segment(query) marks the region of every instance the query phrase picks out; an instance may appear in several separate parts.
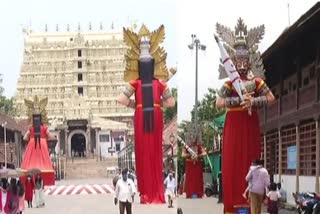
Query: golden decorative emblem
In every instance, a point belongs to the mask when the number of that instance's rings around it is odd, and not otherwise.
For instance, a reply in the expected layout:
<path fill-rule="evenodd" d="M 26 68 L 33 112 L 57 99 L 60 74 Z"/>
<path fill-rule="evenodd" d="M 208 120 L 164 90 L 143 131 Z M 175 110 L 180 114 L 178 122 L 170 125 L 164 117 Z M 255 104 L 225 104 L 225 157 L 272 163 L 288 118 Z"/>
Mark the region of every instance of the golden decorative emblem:
<path fill-rule="evenodd" d="M 27 107 L 27 114 L 31 124 L 32 124 L 32 119 L 33 114 L 41 114 L 42 123 L 44 124 L 48 124 L 48 122 L 47 113 L 45 109 L 47 105 L 48 101 L 48 99 L 47 97 L 40 100 L 38 97 L 39 96 L 35 96 L 33 101 L 31 100 L 24 99 L 25 104 Z"/>
<path fill-rule="evenodd" d="M 166 65 L 166 60 L 167 54 L 162 46 L 161 48 L 160 45 L 164 40 L 165 36 L 165 30 L 162 24 L 156 31 L 150 32 L 148 28 L 143 24 L 138 34 L 128 29 L 123 28 L 124 41 L 128 47 L 128 49 L 125 55 L 126 65 L 124 78 L 126 82 L 138 79 L 139 77 L 138 65 L 140 53 L 140 45 L 141 39 L 146 38 L 150 41 L 150 47 L 149 51 L 151 55 L 155 60 L 155 64 L 154 77 L 161 80 L 168 81 L 168 69 Z"/>

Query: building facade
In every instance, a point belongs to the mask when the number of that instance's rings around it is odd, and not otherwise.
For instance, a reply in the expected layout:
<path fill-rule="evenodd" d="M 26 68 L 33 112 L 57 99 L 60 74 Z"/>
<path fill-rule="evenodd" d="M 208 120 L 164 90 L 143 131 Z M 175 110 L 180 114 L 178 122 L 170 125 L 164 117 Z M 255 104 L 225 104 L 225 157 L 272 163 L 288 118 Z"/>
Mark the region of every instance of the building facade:
<path fill-rule="evenodd" d="M 123 42 L 122 32 L 110 31 L 92 31 L 82 32 L 79 27 L 77 31 L 68 30 L 64 32 L 49 32 L 36 33 L 28 29 L 24 30 L 24 49 L 23 62 L 15 96 L 15 104 L 19 119 L 24 119 L 26 115 L 26 107 L 23 99 L 32 99 L 36 95 L 41 98 L 48 97 L 47 110 L 51 128 L 58 137 L 59 141 L 56 151 L 71 156 L 86 156 L 93 153 L 106 157 L 113 154 L 117 148 L 117 143 L 111 143 L 119 137 L 119 133 L 124 136 L 131 133 L 133 129 L 132 121 L 133 111 L 118 104 L 116 98 L 122 91 L 126 84 L 123 79 L 125 65 L 124 54 L 126 47 Z M 106 149 L 106 142 L 110 142 Z M 121 141 L 126 142 L 124 137 Z"/>
<path fill-rule="evenodd" d="M 0 162 L 1 168 L 6 166 L 7 164 L 7 168 L 19 168 L 22 160 L 22 155 L 21 151 L 24 146 L 22 143 L 22 133 L 23 131 L 20 125 L 11 117 L 10 116 L 3 113 L 0 113 Z"/>
<path fill-rule="evenodd" d="M 267 82 L 276 97 L 276 101 L 271 107 L 260 109 L 261 137 L 263 155 L 266 166 L 276 182 L 281 182 L 283 187 L 287 192 L 288 202 L 294 203 L 292 192 L 307 191 L 319 192 L 320 160 L 320 130 L 319 126 L 320 106 L 320 31 L 317 31 L 320 18 L 320 3 L 318 3 L 289 28 L 288 27 L 267 51 L 262 55 L 266 71 Z"/>

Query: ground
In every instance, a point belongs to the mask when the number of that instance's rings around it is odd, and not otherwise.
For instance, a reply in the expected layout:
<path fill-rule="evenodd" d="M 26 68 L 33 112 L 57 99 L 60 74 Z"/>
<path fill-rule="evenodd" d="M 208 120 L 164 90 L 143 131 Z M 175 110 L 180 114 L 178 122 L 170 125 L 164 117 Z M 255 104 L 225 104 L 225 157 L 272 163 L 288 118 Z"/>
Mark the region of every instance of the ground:
<path fill-rule="evenodd" d="M 89 194 L 53 195 L 46 195 L 45 198 L 46 206 L 43 208 L 36 208 L 28 209 L 27 207 L 26 213 L 35 214 L 57 214 L 55 213 L 64 214 L 80 214 L 99 213 L 118 214 L 118 206 L 114 206 L 113 193 L 108 193 L 106 194 Z M 175 199 L 174 204 L 174 208 L 168 208 L 168 204 L 158 205 L 142 205 L 138 203 L 138 197 L 136 197 L 136 201 L 133 205 L 133 213 L 142 214 L 150 214 L 152 209 L 152 214 L 162 214 L 166 213 L 171 214 L 176 214 L 176 210 L 177 204 Z M 56 186 L 65 185 L 63 186 L 74 185 L 101 184 L 106 184 L 111 185 L 111 180 L 103 179 L 90 179 L 86 180 L 69 180 L 57 182 Z"/>
<path fill-rule="evenodd" d="M 113 202 L 113 194 L 112 192 L 101 194 L 91 194 L 83 193 L 80 191 L 76 191 L 80 194 L 64 194 L 45 195 L 46 206 L 43 208 L 37 208 L 27 209 L 25 213 L 36 214 L 40 214 L 44 213 L 49 214 L 80 214 L 99 213 L 118 214 L 118 206 L 115 206 Z M 177 214 L 176 208 L 180 206 L 183 210 L 183 214 L 218 214 L 223 212 L 223 205 L 217 203 L 217 198 L 212 197 L 208 198 L 204 197 L 203 199 L 187 199 L 183 196 L 181 196 L 174 200 L 174 208 L 168 208 L 167 204 L 161 205 L 141 205 L 138 201 L 138 197 L 136 197 L 136 201 L 133 205 L 133 213 L 142 214 Z M 111 180 L 103 179 L 89 179 L 87 180 L 69 180 L 57 182 L 57 186 L 74 186 L 81 185 L 85 186 L 106 184 L 111 186 Z M 278 214 L 290 214 L 296 212 L 281 210 Z M 262 213 L 266 214 L 266 212 Z"/>
<path fill-rule="evenodd" d="M 184 197 L 179 197 L 178 202 L 178 206 L 182 208 L 183 212 L 183 214 L 196 214 L 194 213 L 203 214 L 218 214 L 223 213 L 223 204 L 219 203 L 218 205 L 217 200 L 217 198 L 212 197 L 208 198 L 204 197 L 203 199 L 187 199 Z M 278 213 L 281 214 L 292 214 L 297 212 L 291 211 L 282 210 Z M 267 212 L 263 212 L 262 214 L 267 214 Z"/>

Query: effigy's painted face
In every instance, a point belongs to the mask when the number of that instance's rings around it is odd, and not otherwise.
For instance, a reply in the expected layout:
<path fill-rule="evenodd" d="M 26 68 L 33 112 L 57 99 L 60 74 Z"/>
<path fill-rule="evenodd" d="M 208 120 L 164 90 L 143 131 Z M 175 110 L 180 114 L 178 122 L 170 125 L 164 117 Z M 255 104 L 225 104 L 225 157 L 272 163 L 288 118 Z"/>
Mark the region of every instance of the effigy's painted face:
<path fill-rule="evenodd" d="M 246 75 L 250 67 L 249 60 L 248 58 L 242 57 L 240 58 L 236 58 L 236 68 L 240 75 Z"/>

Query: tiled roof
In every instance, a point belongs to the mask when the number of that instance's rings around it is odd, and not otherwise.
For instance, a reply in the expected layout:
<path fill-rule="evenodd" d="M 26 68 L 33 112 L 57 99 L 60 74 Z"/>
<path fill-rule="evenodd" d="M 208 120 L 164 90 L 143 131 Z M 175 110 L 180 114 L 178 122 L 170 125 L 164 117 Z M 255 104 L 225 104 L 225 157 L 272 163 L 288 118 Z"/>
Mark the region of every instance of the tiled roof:
<path fill-rule="evenodd" d="M 163 144 L 166 145 L 170 145 L 171 143 L 170 137 L 172 133 L 174 137 L 173 146 L 173 153 L 176 154 L 177 154 L 177 116 L 175 116 L 170 122 L 165 125 L 163 133 Z M 168 150 L 162 152 L 164 152 L 164 155 L 171 155 L 171 149 L 166 149 Z"/>
<path fill-rule="evenodd" d="M 16 120 L 10 116 L 4 113 L 0 112 L 0 125 L 4 123 L 5 122 L 7 122 L 7 126 L 6 126 L 8 130 L 15 131 L 17 131 L 22 132 L 23 130 L 22 126 L 19 124 L 18 124 Z"/>

